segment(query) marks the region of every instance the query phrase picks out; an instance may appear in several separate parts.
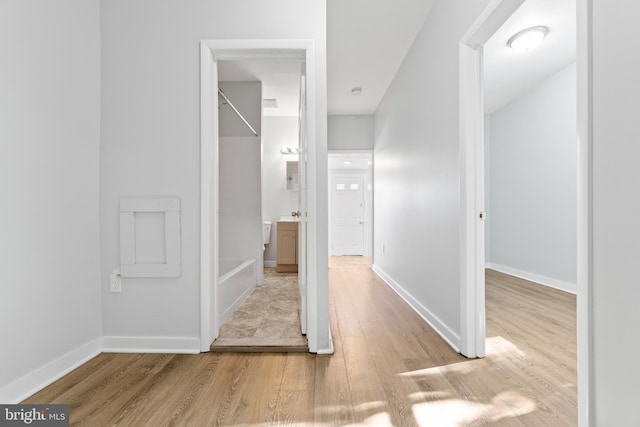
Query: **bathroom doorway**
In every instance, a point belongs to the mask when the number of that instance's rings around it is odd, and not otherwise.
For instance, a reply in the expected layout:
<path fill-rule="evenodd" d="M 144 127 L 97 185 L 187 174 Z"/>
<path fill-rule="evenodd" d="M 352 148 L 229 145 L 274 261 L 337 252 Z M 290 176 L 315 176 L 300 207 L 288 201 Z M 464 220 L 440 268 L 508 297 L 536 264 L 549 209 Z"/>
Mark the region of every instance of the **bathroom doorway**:
<path fill-rule="evenodd" d="M 224 95 L 219 106 L 219 146 L 220 166 L 219 170 L 220 204 L 219 211 L 220 233 L 219 247 L 220 275 L 224 278 L 223 261 L 259 244 L 259 253 L 255 258 L 257 282 L 249 283 L 232 282 L 232 290 L 220 279 L 218 290 L 218 301 L 222 312 L 220 333 L 211 346 L 211 351 L 293 351 L 308 350 L 305 334 L 306 310 L 302 282 L 304 262 L 298 262 L 304 247 L 304 225 L 296 213 L 302 210 L 301 194 L 304 188 L 304 162 L 300 161 L 301 108 L 300 97 L 304 62 L 298 58 L 261 59 L 223 60 L 218 61 L 219 87 Z M 285 267 L 276 264 L 285 243 L 292 248 L 292 261 Z M 254 232 L 259 222 L 261 233 L 260 240 Z M 250 149 L 242 148 L 248 137 Z M 287 232 L 285 240 L 283 233 L 287 226 L 293 231 Z M 245 236 L 252 229 L 251 236 Z M 225 309 L 231 312 L 227 317 Z"/>
<path fill-rule="evenodd" d="M 203 99 L 203 120 L 210 123 L 203 123 L 203 150 L 209 150 L 211 155 L 207 156 L 203 153 L 203 164 L 206 157 L 211 159 L 211 164 L 204 167 L 209 169 L 210 176 L 206 177 L 203 172 L 203 184 L 212 188 L 207 195 L 203 190 L 203 205 L 209 205 L 208 212 L 214 215 L 203 213 L 203 221 L 208 223 L 202 230 L 211 230 L 211 242 L 203 242 L 202 260 L 203 266 L 202 306 L 203 304 L 201 351 L 208 351 L 209 344 L 218 337 L 226 312 L 220 305 L 225 301 L 221 291 L 220 261 L 222 257 L 220 242 L 222 238 L 221 222 L 220 197 L 224 197 L 224 191 L 221 187 L 224 179 L 211 171 L 223 170 L 224 151 L 216 137 L 220 129 L 218 120 L 209 120 L 209 115 L 205 114 L 205 109 L 216 111 L 220 102 L 228 102 L 219 100 L 217 90 L 219 85 L 222 89 L 227 64 L 232 67 L 251 62 L 262 62 L 266 67 L 277 68 L 285 63 L 295 63 L 299 66 L 310 63 L 312 47 L 303 41 L 273 41 L 274 44 L 281 44 L 289 46 L 285 48 L 260 50 L 248 49 L 246 55 L 238 53 L 238 48 L 227 50 L 220 48 L 212 48 L 213 42 L 206 42 L 203 46 L 203 65 L 209 70 L 203 70 L 203 86 L 209 86 L 202 91 L 208 93 L 208 99 Z M 255 275 L 262 277 L 263 249 L 262 226 L 262 204 L 266 196 L 262 178 L 265 174 L 260 173 L 260 188 L 257 198 L 261 207 L 258 216 L 251 206 L 256 227 L 251 226 L 251 233 L 259 237 L 252 237 L 246 243 L 259 252 L 254 267 L 256 271 Z M 307 319 L 313 326 L 310 332 L 308 350 L 317 349 L 316 336 L 315 317 Z M 262 115 L 258 136 L 264 140 L 263 130 L 268 133 L 270 119 Z M 262 171 L 262 164 L 267 156 L 267 147 L 261 143 L 259 156 L 260 164 L 257 170 Z M 265 105 L 270 102 L 262 99 L 259 106 L 260 111 L 266 110 Z M 240 201 L 249 199 L 236 193 L 233 197 Z M 237 165 L 236 170 L 246 171 L 248 165 Z M 239 221 L 240 214 L 230 215 L 231 221 Z M 235 301 L 242 301 L 246 295 L 234 295 Z M 308 137 L 312 144 L 316 139 L 311 133 Z M 282 185 L 286 184 L 284 171 L 282 171 Z M 295 81 L 299 88 L 300 77 L 299 72 Z M 288 215 L 292 212 L 282 212 L 280 216 Z M 234 103 L 233 97 L 227 97 L 229 102 Z M 312 78 L 308 83 L 312 86 L 314 82 Z M 278 148 L 278 156 L 284 156 Z M 299 120 L 297 111 L 294 120 Z M 247 174 L 237 174 L 244 178 Z M 269 177 L 274 176 L 274 173 L 269 173 Z M 306 263 L 306 258 L 299 261 Z M 297 146 L 297 136 L 294 141 Z M 277 233 L 273 230 L 271 236 Z M 311 176 L 310 183 L 314 182 Z M 225 66 L 224 61 L 229 61 Z M 203 211 L 208 210 L 203 206 Z M 219 42 L 224 45 L 224 41 Z M 252 126 L 257 130 L 257 126 Z"/>

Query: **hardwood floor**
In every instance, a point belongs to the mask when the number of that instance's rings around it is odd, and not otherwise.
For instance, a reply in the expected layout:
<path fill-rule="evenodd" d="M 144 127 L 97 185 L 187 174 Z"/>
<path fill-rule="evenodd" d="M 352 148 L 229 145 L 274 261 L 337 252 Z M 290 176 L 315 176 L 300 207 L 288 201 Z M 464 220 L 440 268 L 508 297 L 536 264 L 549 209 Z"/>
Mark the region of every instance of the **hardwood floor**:
<path fill-rule="evenodd" d="M 575 297 L 491 271 L 487 271 L 487 358 L 470 360 L 456 353 L 361 261 L 332 260 L 330 271 L 330 322 L 336 352 L 332 356 L 295 353 L 209 353 L 197 355 L 126 354 L 102 354 L 25 401 L 29 403 L 70 403 L 72 425 L 102 426 L 317 425 L 473 426 L 481 425 L 530 426 L 569 426 L 577 424 L 576 394 Z"/>

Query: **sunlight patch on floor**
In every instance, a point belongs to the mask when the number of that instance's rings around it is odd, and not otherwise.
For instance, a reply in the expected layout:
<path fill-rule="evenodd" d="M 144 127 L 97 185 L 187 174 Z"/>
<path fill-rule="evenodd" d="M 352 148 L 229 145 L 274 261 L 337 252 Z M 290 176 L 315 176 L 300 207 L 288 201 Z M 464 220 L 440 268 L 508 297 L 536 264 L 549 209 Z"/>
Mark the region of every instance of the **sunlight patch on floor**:
<path fill-rule="evenodd" d="M 392 425 L 390 417 L 386 410 L 385 402 L 379 401 L 371 401 L 354 405 L 354 415 L 356 420 L 362 420 L 358 423 L 361 425 L 378 425 L 383 426 Z"/>
<path fill-rule="evenodd" d="M 457 398 L 448 390 L 432 390 L 427 392 L 417 392 L 410 395 L 414 417 L 418 425 L 431 426 L 466 426 L 474 422 L 495 422 L 500 420 L 520 416 L 535 411 L 538 407 L 533 400 L 514 390 L 499 391 L 490 399 L 471 401 Z M 474 373 L 480 364 L 484 363 L 482 359 L 471 359 L 466 361 L 400 373 L 399 376 L 422 382 L 432 384 L 436 383 L 436 377 L 471 378 L 477 381 Z M 486 343 L 487 357 L 495 361 L 502 357 L 515 358 L 526 357 L 526 354 L 510 341 L 500 336 L 487 338 Z"/>
<path fill-rule="evenodd" d="M 522 357 L 527 354 L 521 350 L 514 344 L 508 340 L 501 336 L 496 336 L 485 339 L 486 355 L 489 357 L 493 356 L 509 354 L 510 355 Z"/>
<path fill-rule="evenodd" d="M 526 414 L 536 410 L 536 404 L 530 399 L 514 391 L 509 391 L 496 395 L 490 403 L 471 402 L 459 399 L 451 399 L 419 403 L 412 406 L 414 417 L 418 425 L 423 426 L 456 427 L 467 426 L 475 421 L 482 420 L 489 422 L 493 422 Z"/>

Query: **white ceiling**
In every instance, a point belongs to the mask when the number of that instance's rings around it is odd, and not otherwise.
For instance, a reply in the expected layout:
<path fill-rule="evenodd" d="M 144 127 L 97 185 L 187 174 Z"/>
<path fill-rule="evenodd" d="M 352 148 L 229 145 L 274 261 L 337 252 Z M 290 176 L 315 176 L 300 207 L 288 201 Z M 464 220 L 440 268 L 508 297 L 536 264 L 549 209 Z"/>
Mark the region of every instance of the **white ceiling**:
<path fill-rule="evenodd" d="M 297 116 L 299 105 L 299 84 L 302 64 L 301 60 L 289 59 L 257 59 L 253 60 L 219 61 L 218 65 L 219 81 L 261 81 L 263 99 L 276 99 L 278 108 L 264 108 L 262 113 L 266 116 Z"/>
<path fill-rule="evenodd" d="M 526 92 L 541 81 L 575 61 L 576 55 L 576 15 L 575 0 L 527 0 L 492 37 L 485 45 L 484 52 L 485 113 L 492 113 Z M 538 47 L 528 52 L 519 52 L 507 47 L 507 40 L 515 33 L 533 26 L 545 26 L 549 28 L 549 34 Z"/>
<path fill-rule="evenodd" d="M 435 0 L 327 0 L 327 63 L 328 85 L 328 115 L 363 114 L 373 114 L 394 77 L 407 52 L 424 23 Z M 362 94 L 358 96 L 351 95 L 351 90 L 355 87 L 362 87 Z"/>
<path fill-rule="evenodd" d="M 327 47 L 328 115 L 373 114 L 385 93 L 410 47 L 427 17 L 435 0 L 327 0 Z M 537 83 L 575 61 L 575 0 L 527 0 L 489 41 L 485 46 L 485 112 L 490 113 L 502 107 L 531 88 Z M 245 60 L 241 61 L 221 61 L 219 67 L 220 81 L 263 81 L 263 98 L 277 98 L 279 109 L 264 109 L 265 116 L 297 116 L 300 68 L 302 64 L 296 60 Z M 550 33 L 539 47 L 528 53 L 517 52 L 505 46 L 509 37 L 520 30 L 537 25 L 549 26 Z M 356 97 L 350 93 L 353 87 L 362 87 L 362 94 Z"/>

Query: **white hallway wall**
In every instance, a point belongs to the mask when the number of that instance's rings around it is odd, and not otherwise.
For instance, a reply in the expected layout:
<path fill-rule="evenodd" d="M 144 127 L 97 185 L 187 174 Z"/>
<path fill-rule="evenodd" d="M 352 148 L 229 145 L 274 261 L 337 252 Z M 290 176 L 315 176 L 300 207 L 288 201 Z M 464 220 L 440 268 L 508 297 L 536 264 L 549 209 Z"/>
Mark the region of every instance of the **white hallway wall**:
<path fill-rule="evenodd" d="M 637 48 L 637 36 L 632 33 L 640 18 L 640 3 L 627 1 L 592 0 L 593 42 L 592 98 L 593 102 L 593 177 L 592 212 L 593 246 L 591 267 L 592 275 L 592 337 L 591 382 L 592 400 L 591 413 L 595 426 L 613 426 L 636 425 L 640 419 L 640 389 L 638 385 L 640 366 L 635 363 L 624 363 L 626 355 L 640 355 L 640 341 L 636 330 L 640 322 L 638 274 L 638 261 L 640 257 L 640 222 L 637 217 L 640 210 L 640 195 L 638 191 L 640 180 L 638 132 L 637 125 L 640 112 L 640 52 Z M 586 290 L 583 285 L 578 294 L 580 308 L 587 306 Z M 587 1 L 583 0 L 578 3 L 581 11 L 586 11 Z M 586 84 L 582 73 L 579 84 Z"/>
<path fill-rule="evenodd" d="M 199 349 L 200 309 L 200 87 L 199 41 L 203 39 L 265 38 L 278 39 L 311 39 L 315 41 L 316 115 L 317 164 L 310 166 L 320 177 L 320 193 L 310 192 L 313 201 L 326 195 L 326 155 L 322 154 L 326 147 L 326 8 L 325 1 L 295 0 L 225 2 L 190 0 L 178 2 L 132 1 L 116 0 L 103 2 L 101 10 L 102 84 L 101 203 L 101 223 L 103 332 L 109 342 L 128 348 L 139 346 L 194 350 Z M 109 294 L 107 288 L 108 273 L 118 262 L 118 227 L 117 204 L 122 196 L 173 195 L 181 198 L 182 256 L 182 277 L 175 279 L 146 279 L 124 280 L 122 294 Z M 318 307 L 319 341 L 328 342 L 326 249 L 319 251 L 326 259 L 311 251 L 310 256 L 315 262 L 310 275 L 319 282 Z M 325 217 L 313 218 L 316 232 L 324 229 Z M 311 314 L 316 316 L 316 307 L 310 307 Z"/>
<path fill-rule="evenodd" d="M 3 231 L 0 247 L 3 275 L 2 295 L 0 302 L 0 403 L 16 402 L 54 376 L 100 351 L 101 323 L 99 257 L 98 188 L 100 113 L 100 56 L 99 0 L 61 0 L 56 2 L 9 0 L 0 5 L 0 50 L 3 56 L 0 71 L 0 185 Z"/>
<path fill-rule="evenodd" d="M 459 215 L 459 150 L 458 53 L 459 41 L 489 1 L 470 2 L 453 0 L 436 2 L 375 115 L 374 188 L 374 260 L 376 269 L 388 281 L 393 283 L 439 330 L 457 348 L 460 340 Z"/>
<path fill-rule="evenodd" d="M 372 150 L 374 138 L 374 115 L 345 115 L 343 116 L 328 116 L 328 148 L 331 150 Z"/>
<path fill-rule="evenodd" d="M 490 150 L 486 150 L 489 178 L 484 187 L 489 188 L 486 205 L 488 224 L 486 234 L 489 247 L 486 258 L 491 267 L 576 293 L 577 233 L 576 225 L 577 201 L 576 68 L 574 63 L 544 80 L 522 96 L 490 116 L 488 129 Z"/>

